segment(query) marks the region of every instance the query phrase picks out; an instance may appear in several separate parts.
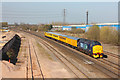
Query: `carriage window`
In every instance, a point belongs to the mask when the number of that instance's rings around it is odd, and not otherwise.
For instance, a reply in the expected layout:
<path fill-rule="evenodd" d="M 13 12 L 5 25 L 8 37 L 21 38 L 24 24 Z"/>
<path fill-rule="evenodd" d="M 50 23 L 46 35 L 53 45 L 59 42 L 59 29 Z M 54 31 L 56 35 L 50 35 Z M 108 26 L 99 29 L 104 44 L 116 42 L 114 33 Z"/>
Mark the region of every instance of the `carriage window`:
<path fill-rule="evenodd" d="M 53 35 L 54 37 L 58 37 L 59 36 Z"/>
<path fill-rule="evenodd" d="M 60 36 L 60 38 L 66 40 L 66 38 Z"/>
<path fill-rule="evenodd" d="M 51 34 L 47 34 L 51 36 L 53 35 Z"/>

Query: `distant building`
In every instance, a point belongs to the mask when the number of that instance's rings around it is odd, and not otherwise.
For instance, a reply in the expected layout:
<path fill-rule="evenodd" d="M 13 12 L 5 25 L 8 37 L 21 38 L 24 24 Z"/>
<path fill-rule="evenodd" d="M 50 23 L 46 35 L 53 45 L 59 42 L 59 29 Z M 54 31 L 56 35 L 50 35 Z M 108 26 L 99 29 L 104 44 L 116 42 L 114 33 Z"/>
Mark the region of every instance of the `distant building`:
<path fill-rule="evenodd" d="M 53 27 L 52 30 L 62 30 L 62 27 L 64 26 L 60 26 L 54 25 L 51 27 Z"/>
<path fill-rule="evenodd" d="M 101 27 L 109 26 L 107 27 L 112 27 L 117 30 L 118 30 L 119 26 L 118 27 L 118 23 L 98 23 L 100 24 L 96 24 L 82 25 L 69 25 L 63 26 L 53 25 L 53 29 L 51 30 L 66 30 L 79 29 L 79 28 L 85 30 L 85 32 L 91 27 L 94 25 L 98 25 L 101 29 Z"/>
<path fill-rule="evenodd" d="M 77 29 L 81 28 L 81 29 L 85 30 L 85 32 L 91 27 L 94 25 L 98 25 L 101 29 L 101 27 L 109 26 L 107 27 L 112 27 L 117 30 L 118 30 L 118 26 L 119 28 L 118 23 L 102 23 L 100 24 L 95 24 L 83 25 L 72 25 L 64 26 L 63 25 L 62 30 L 68 30 Z"/>

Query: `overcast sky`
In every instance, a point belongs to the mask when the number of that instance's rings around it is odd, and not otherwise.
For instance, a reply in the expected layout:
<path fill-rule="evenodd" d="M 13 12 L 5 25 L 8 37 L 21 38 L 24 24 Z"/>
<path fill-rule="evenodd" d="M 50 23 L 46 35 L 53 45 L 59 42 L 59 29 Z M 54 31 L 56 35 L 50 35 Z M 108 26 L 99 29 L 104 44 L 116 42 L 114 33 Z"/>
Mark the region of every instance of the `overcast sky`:
<path fill-rule="evenodd" d="M 66 22 L 69 23 L 85 23 L 86 21 L 86 12 L 88 9 L 89 13 L 89 23 L 106 23 L 117 22 L 118 20 L 118 2 L 3 2 L 2 5 L 2 21 L 8 22 L 11 23 L 16 23 L 14 22 L 20 23 L 22 22 L 27 23 L 31 23 L 35 24 L 42 23 L 62 22 L 63 22 L 63 9 L 66 9 Z"/>

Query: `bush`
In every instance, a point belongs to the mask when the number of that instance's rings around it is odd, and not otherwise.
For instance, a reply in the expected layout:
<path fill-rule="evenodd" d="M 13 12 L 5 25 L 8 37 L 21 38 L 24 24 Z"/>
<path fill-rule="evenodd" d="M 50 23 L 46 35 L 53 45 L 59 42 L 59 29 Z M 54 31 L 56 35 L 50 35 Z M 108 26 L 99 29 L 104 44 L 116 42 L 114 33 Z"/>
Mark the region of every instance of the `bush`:
<path fill-rule="evenodd" d="M 72 29 L 72 30 L 68 32 L 75 34 L 80 34 L 86 32 L 82 29 Z"/>
<path fill-rule="evenodd" d="M 40 31 L 48 31 L 52 29 L 53 28 L 52 25 L 41 25 L 43 26 L 39 26 L 38 29 Z"/>
<path fill-rule="evenodd" d="M 2 27 L 8 27 L 8 22 L 2 22 Z M 1 24 L 1 23 L 0 22 L 0 24 Z"/>
<path fill-rule="evenodd" d="M 118 44 L 120 47 L 120 28 L 118 31 Z"/>
<path fill-rule="evenodd" d="M 65 32 L 73 34 L 80 34 L 86 32 L 82 29 L 72 29 L 71 31 L 65 30 L 54 30 L 57 32 Z"/>
<path fill-rule="evenodd" d="M 100 36 L 100 29 L 97 25 L 93 25 L 95 26 L 90 27 L 86 33 L 86 37 L 91 40 L 99 40 Z"/>
<path fill-rule="evenodd" d="M 105 43 L 116 44 L 117 46 L 118 42 L 118 31 L 114 29 L 111 27 L 102 27 L 100 33 L 100 40 Z"/>

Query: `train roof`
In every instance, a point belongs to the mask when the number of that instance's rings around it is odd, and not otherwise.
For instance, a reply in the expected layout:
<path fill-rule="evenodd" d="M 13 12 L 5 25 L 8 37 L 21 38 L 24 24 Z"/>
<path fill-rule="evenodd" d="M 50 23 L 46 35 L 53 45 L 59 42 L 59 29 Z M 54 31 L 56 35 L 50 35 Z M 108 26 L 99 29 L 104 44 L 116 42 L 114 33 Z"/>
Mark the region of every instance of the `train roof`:
<path fill-rule="evenodd" d="M 57 35 L 61 35 L 61 34 L 50 32 L 46 32 L 49 33 Z"/>
<path fill-rule="evenodd" d="M 90 42 L 88 43 L 95 42 L 93 40 L 83 39 L 85 38 L 80 38 L 80 41 Z"/>
<path fill-rule="evenodd" d="M 79 38 L 70 36 L 66 37 L 72 39 L 77 40 L 81 38 Z"/>
<path fill-rule="evenodd" d="M 99 44 L 100 44 L 98 41 L 90 40 L 82 38 L 72 37 L 73 36 L 63 35 L 58 33 L 50 32 L 46 32 L 49 33 L 61 36 L 65 37 L 75 40 L 81 39 L 79 40 L 84 41 L 92 44 L 93 42 Z"/>
<path fill-rule="evenodd" d="M 97 41 L 93 40 L 83 39 L 85 38 L 80 38 L 80 41 L 87 42 L 87 43 L 92 44 L 101 45 L 101 43 Z"/>
<path fill-rule="evenodd" d="M 76 40 L 81 39 L 79 38 L 70 36 L 61 34 L 50 32 L 46 32 L 49 33 L 61 36 L 65 37 Z"/>

